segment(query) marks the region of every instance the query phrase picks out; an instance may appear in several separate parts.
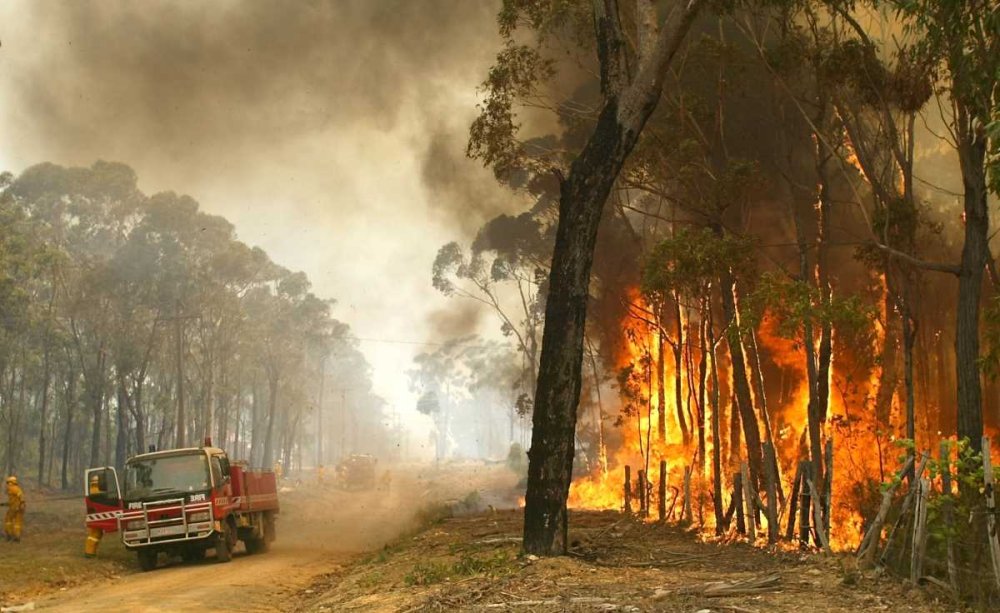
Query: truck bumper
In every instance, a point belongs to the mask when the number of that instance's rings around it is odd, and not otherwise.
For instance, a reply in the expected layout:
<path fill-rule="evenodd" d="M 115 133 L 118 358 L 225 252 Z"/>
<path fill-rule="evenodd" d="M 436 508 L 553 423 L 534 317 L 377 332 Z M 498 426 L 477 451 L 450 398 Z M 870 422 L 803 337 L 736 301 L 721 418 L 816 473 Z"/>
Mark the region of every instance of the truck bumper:
<path fill-rule="evenodd" d="M 131 549 L 196 541 L 210 538 L 216 531 L 211 502 L 188 504 L 182 499 L 143 504 L 142 510 L 128 510 L 123 513 L 119 521 L 122 541 L 126 548 Z"/>

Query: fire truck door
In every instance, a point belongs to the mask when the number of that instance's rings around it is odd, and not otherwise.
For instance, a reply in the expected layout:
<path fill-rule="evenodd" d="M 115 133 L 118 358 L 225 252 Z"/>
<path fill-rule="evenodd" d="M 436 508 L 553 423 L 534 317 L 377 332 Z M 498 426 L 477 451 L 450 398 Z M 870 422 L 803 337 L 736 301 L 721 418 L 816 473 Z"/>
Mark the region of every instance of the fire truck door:
<path fill-rule="evenodd" d="M 86 469 L 84 485 L 85 490 L 86 522 L 87 527 L 98 528 L 105 532 L 114 532 L 118 530 L 118 519 L 123 509 L 122 497 L 115 467 L 101 467 Z"/>

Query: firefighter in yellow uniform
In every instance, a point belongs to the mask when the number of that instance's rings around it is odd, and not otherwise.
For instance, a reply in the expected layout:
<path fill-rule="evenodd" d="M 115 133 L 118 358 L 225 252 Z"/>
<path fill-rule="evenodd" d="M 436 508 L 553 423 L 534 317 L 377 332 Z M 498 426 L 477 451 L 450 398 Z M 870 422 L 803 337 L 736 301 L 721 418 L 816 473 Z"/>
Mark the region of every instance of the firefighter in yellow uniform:
<path fill-rule="evenodd" d="M 15 476 L 9 476 L 6 480 L 6 489 L 8 498 L 7 502 L 2 505 L 8 507 L 5 517 L 4 526 L 5 537 L 8 542 L 19 543 L 23 525 L 23 519 L 25 507 L 25 503 L 23 491 L 19 485 Z"/>
<path fill-rule="evenodd" d="M 283 474 L 283 467 L 280 461 L 274 463 L 274 471 L 276 478 L 276 480 L 281 481 Z"/>
<path fill-rule="evenodd" d="M 325 468 L 322 464 L 317 467 L 317 480 L 319 485 L 321 486 L 324 484 Z"/>
<path fill-rule="evenodd" d="M 87 527 L 88 534 L 85 543 L 85 557 L 92 558 L 96 557 L 99 544 L 103 536 L 103 530 L 95 527 Z M 103 495 L 105 492 L 101 489 L 99 475 L 95 474 L 91 476 L 89 486 L 89 493 L 91 497 Z"/>

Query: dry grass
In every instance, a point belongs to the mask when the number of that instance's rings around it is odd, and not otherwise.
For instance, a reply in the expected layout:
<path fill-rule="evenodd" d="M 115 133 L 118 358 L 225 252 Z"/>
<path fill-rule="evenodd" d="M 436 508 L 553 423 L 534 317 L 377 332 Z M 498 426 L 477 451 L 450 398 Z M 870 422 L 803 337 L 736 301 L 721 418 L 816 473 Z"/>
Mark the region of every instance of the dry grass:
<path fill-rule="evenodd" d="M 17 604 L 32 600 L 42 594 L 96 581 L 101 581 L 137 570 L 133 554 L 127 553 L 116 534 L 105 535 L 97 559 L 86 559 L 83 554 L 86 531 L 84 524 L 84 506 L 82 497 L 65 500 L 61 494 L 57 496 L 27 491 L 28 503 L 22 542 L 15 545 L 0 541 L 0 605 Z"/>

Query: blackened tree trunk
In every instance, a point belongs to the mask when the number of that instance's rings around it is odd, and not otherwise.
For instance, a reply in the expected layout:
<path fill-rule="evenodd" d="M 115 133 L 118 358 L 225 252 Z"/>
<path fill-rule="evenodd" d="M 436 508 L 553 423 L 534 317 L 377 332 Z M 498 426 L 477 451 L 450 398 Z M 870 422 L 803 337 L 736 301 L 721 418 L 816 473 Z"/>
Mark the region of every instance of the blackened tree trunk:
<path fill-rule="evenodd" d="M 597 42 L 605 101 L 594 131 L 576 160 L 572 163 L 568 177 L 560 182 L 559 219 L 551 268 L 534 414 L 525 509 L 523 548 L 526 553 L 545 555 L 564 553 L 567 543 L 567 497 L 572 476 L 577 410 L 580 392 L 583 344 L 590 275 L 598 229 L 607 197 L 651 113 L 659 102 L 666 70 L 703 2 L 692 0 L 671 27 L 655 32 L 656 23 L 640 22 L 640 56 L 637 69 L 629 74 L 626 45 L 616 0 L 594 0 Z"/>
<path fill-rule="evenodd" d="M 666 362 L 665 358 L 666 348 L 666 337 L 665 330 L 660 326 L 658 330 L 657 375 L 657 393 L 658 405 L 657 426 L 659 441 L 666 443 L 666 371 Z"/>
<path fill-rule="evenodd" d="M 713 447 L 712 465 L 713 483 L 713 496 L 715 519 L 715 532 L 717 536 L 721 536 L 724 530 L 724 517 L 722 493 L 721 445 L 720 400 L 719 379 L 717 362 L 716 341 L 710 303 L 706 301 L 707 306 L 706 311 L 708 320 L 705 329 L 708 335 L 708 340 L 705 346 L 705 351 L 710 354 L 711 362 L 711 396 L 712 416 L 711 420 Z"/>
<path fill-rule="evenodd" d="M 980 452 L 983 426 L 979 361 L 979 326 L 980 304 L 984 271 L 989 254 L 988 239 L 989 223 L 985 170 L 986 136 L 976 133 L 963 103 L 956 103 L 958 131 L 958 149 L 964 188 L 965 235 L 959 274 L 959 291 L 956 320 L 957 427 L 959 439 L 967 438 L 972 449 Z"/>
<path fill-rule="evenodd" d="M 681 430 L 682 440 L 686 447 L 690 442 L 690 433 L 684 412 L 682 377 L 683 373 L 683 350 L 684 334 L 682 316 L 680 304 L 680 297 L 675 292 L 674 299 L 674 313 L 676 328 L 676 340 L 672 347 L 674 359 L 674 380 L 675 404 L 679 426 Z"/>
<path fill-rule="evenodd" d="M 722 299 L 723 316 L 730 324 L 726 337 L 730 353 L 735 402 L 742 427 L 742 432 L 746 448 L 751 488 L 759 492 L 761 488 L 761 477 L 763 473 L 763 456 L 759 428 L 753 405 L 742 342 L 742 338 L 735 301 L 735 282 L 730 273 L 725 272 L 720 280 Z"/>
<path fill-rule="evenodd" d="M 560 214 L 551 271 L 535 405 L 525 505 L 524 550 L 531 554 L 548 555 L 565 552 L 567 523 L 566 502 L 571 478 L 575 436 L 576 409 L 579 399 L 583 341 L 590 274 L 597 234 L 604 203 L 628 153 L 638 137 L 637 132 L 627 130 L 619 123 L 616 100 L 606 103 L 594 133 L 561 187 Z"/>

